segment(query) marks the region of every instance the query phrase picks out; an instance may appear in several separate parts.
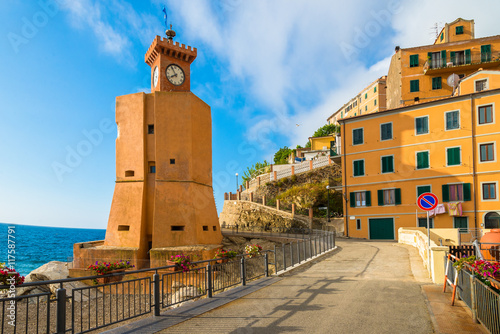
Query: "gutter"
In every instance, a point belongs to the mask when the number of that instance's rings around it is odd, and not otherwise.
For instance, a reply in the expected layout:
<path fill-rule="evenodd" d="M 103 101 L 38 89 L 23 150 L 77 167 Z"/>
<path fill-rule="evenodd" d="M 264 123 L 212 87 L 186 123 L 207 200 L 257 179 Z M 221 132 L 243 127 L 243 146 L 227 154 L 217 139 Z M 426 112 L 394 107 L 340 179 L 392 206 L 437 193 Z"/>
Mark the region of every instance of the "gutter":
<path fill-rule="evenodd" d="M 475 110 L 473 96 L 471 93 L 470 97 L 471 119 L 471 134 L 472 150 L 472 154 L 473 164 L 472 162 L 473 170 L 473 195 L 474 217 L 474 226 L 477 232 L 478 226 L 477 221 L 477 217 L 476 184 L 476 154 L 475 131 Z"/>

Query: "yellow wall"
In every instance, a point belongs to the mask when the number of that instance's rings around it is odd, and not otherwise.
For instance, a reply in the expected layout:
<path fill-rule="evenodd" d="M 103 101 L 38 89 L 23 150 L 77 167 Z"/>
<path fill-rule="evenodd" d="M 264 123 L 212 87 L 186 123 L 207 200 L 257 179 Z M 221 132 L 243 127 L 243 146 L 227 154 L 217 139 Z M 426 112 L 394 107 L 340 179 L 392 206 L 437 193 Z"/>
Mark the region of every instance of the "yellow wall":
<path fill-rule="evenodd" d="M 437 37 L 434 44 L 440 44 L 459 41 L 469 40 L 474 38 L 474 20 L 468 20 L 458 19 L 453 22 L 449 24 L 446 24 Z M 456 27 L 461 26 L 463 27 L 463 34 L 456 34 Z"/>
<path fill-rule="evenodd" d="M 309 139 L 311 143 L 311 150 L 317 150 L 330 149 L 332 140 L 334 143 L 335 139 L 335 135 L 331 135 L 333 136 L 321 137 L 312 137 Z"/>
<path fill-rule="evenodd" d="M 472 126 L 472 115 L 476 120 L 477 106 L 491 103 L 496 104 L 500 103 L 500 90 L 475 94 L 471 104 L 470 96 L 463 96 L 355 118 L 347 119 L 342 127 L 342 137 L 345 156 L 342 157 L 344 183 L 348 197 L 350 192 L 371 191 L 371 207 L 353 207 L 344 203 L 344 211 L 347 215 L 346 223 L 349 229 L 349 235 L 353 237 L 369 238 L 368 219 L 373 218 L 393 217 L 395 224 L 395 231 L 401 227 L 417 227 L 416 216 L 425 217 L 424 212 L 416 208 L 417 186 L 430 185 L 433 191 L 442 202 L 442 184 L 470 183 L 477 204 L 477 227 L 474 218 L 474 200 L 463 202 L 464 217 L 468 217 L 469 228 L 480 227 L 485 212 L 498 210 L 499 206 L 498 198 L 492 201 L 482 201 L 480 182 L 497 182 L 499 169 L 496 162 L 480 163 L 478 155 L 479 144 L 499 141 L 500 136 L 494 124 Z M 378 206 L 377 190 L 396 188 L 401 189 L 401 205 Z M 459 110 L 460 129 L 445 130 L 445 112 Z M 451 147 L 461 147 L 461 164 L 456 166 L 447 166 L 447 149 Z M 429 134 L 417 135 L 415 131 L 415 117 L 429 116 Z M 430 168 L 416 170 L 416 153 L 420 151 L 429 151 Z M 453 218 L 446 214 L 434 217 L 434 227 L 439 228 L 453 228 Z M 394 155 L 394 173 L 381 173 L 381 156 Z M 393 131 L 393 139 L 382 141 L 380 137 L 380 126 L 384 123 L 392 123 Z M 353 177 L 353 160 L 364 160 L 365 176 Z M 360 145 L 352 145 L 352 130 L 363 128 L 364 136 L 364 143 Z M 356 230 L 356 220 L 350 220 L 349 215 L 361 220 L 361 230 Z M 473 173 L 475 168 L 477 173 L 474 180 Z M 499 116 L 495 109 L 495 120 Z"/>
<path fill-rule="evenodd" d="M 460 95 L 470 94 L 476 92 L 475 81 L 487 79 L 487 89 L 496 88 L 500 87 L 500 71 L 496 71 L 490 70 L 492 71 L 480 71 L 462 79 L 460 82 Z"/>

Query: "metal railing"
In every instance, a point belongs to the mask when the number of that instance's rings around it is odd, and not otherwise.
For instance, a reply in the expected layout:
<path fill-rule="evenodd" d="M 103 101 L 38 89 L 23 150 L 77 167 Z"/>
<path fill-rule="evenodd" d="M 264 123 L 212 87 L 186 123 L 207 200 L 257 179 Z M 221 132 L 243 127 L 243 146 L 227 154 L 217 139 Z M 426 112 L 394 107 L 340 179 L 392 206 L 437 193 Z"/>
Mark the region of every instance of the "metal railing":
<path fill-rule="evenodd" d="M 491 334 L 500 334 L 500 296 L 499 292 L 490 287 L 480 280 L 472 268 L 466 262 L 463 267 L 457 274 L 458 276 L 457 289 L 459 296 L 471 310 L 473 321 L 479 321 Z M 451 256 L 445 261 L 448 261 L 447 265 L 448 269 L 447 276 L 453 281 L 456 270 L 450 265 L 458 258 Z M 488 277 L 487 279 L 491 284 L 500 287 L 500 282 Z"/>
<path fill-rule="evenodd" d="M 245 285 L 248 280 L 258 279 L 288 268 L 327 251 L 335 247 L 335 236 L 333 232 L 313 230 L 301 230 L 302 233 L 293 233 L 271 232 L 273 236 L 279 236 L 302 238 L 297 242 L 288 243 L 274 250 L 263 251 L 261 256 L 252 257 L 242 254 L 229 261 L 218 259 L 193 262 L 194 268 L 187 272 L 177 271 L 177 266 L 167 266 L 135 270 L 118 273 L 27 283 L 17 286 L 0 286 L 0 288 L 20 293 L 0 299 L 1 311 L 0 333 L 84 333 L 101 329 L 131 319 L 150 314 L 159 315 L 161 310 L 186 301 L 201 298 L 211 298 L 214 293 L 222 291 L 240 284 Z M 97 279 L 110 280 L 107 284 L 89 285 L 81 283 Z M 23 290 L 29 287 L 34 288 L 30 295 L 23 295 Z M 56 295 L 52 299 L 51 287 Z"/>

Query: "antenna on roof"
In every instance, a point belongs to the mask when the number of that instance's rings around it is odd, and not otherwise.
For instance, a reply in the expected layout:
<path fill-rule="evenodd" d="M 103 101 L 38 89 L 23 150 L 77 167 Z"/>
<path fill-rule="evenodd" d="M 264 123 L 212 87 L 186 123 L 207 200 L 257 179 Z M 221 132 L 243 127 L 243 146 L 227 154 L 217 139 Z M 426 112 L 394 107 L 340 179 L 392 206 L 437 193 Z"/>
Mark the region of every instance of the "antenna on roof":
<path fill-rule="evenodd" d="M 435 22 L 431 28 L 431 33 L 429 34 L 433 35 L 433 39 L 437 39 L 439 35 L 440 29 L 441 31 L 442 22 Z"/>

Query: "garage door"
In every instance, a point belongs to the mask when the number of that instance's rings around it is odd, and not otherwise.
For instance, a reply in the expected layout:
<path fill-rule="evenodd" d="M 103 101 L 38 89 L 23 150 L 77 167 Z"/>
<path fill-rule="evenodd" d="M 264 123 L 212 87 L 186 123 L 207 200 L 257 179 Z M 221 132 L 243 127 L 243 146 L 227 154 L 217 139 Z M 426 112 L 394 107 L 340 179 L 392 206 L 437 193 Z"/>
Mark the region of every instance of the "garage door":
<path fill-rule="evenodd" d="M 394 231 L 394 222 L 393 218 L 377 218 L 375 219 L 369 219 L 369 223 L 370 239 L 387 240 L 395 240 Z"/>

